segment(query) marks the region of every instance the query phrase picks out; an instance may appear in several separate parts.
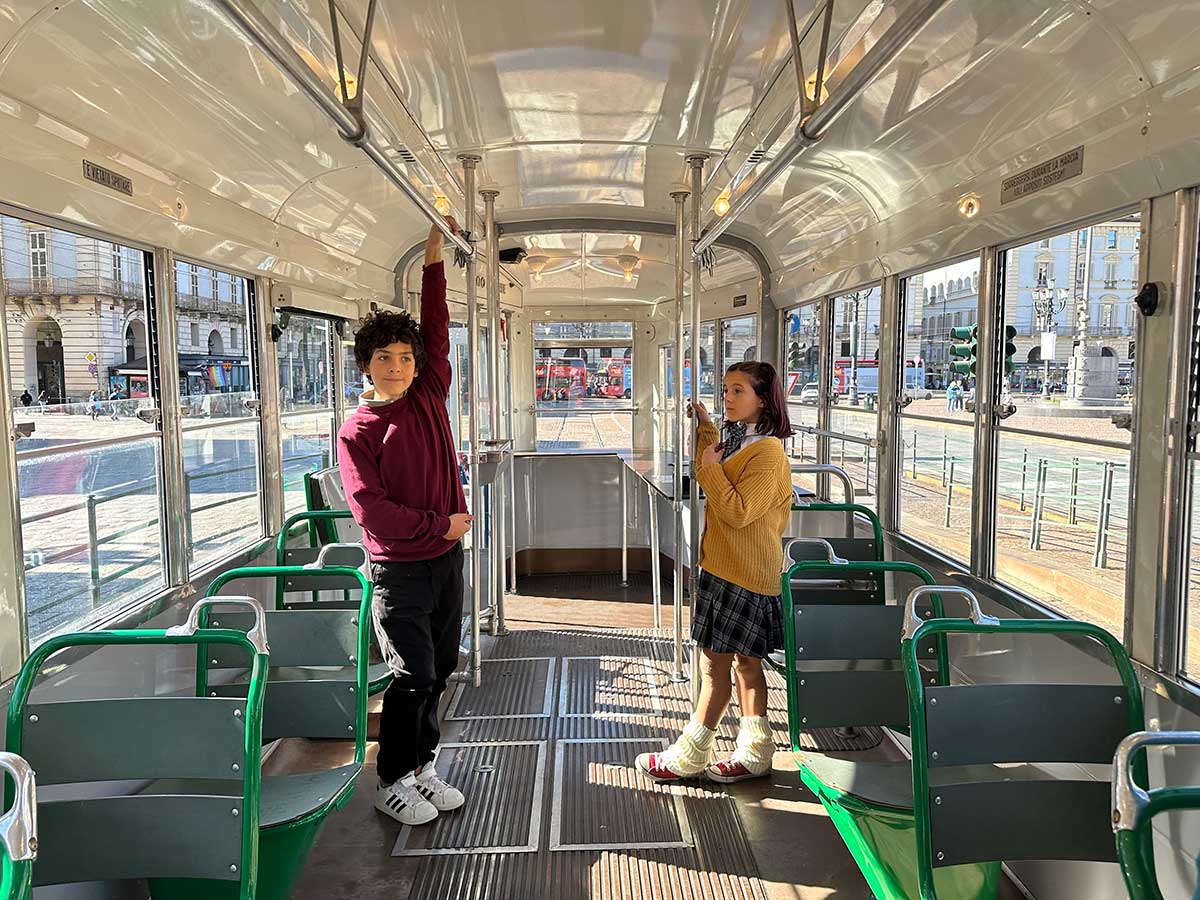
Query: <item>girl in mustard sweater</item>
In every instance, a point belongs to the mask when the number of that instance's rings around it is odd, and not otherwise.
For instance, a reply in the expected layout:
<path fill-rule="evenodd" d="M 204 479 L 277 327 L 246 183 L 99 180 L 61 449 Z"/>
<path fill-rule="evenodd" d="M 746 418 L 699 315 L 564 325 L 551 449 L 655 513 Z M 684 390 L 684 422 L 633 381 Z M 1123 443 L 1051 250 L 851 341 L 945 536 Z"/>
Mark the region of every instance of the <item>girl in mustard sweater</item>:
<path fill-rule="evenodd" d="M 667 782 L 705 775 L 715 782 L 730 783 L 770 773 L 774 744 L 767 717 L 767 687 L 762 662 L 773 649 L 784 646 L 779 578 L 783 560 L 782 538 L 789 520 L 793 494 L 789 461 L 780 439 L 792 435 L 785 395 L 775 368 L 764 362 L 745 362 L 729 367 L 724 378 L 725 423 L 720 436 L 702 403 L 688 412 L 699 420 L 694 444 L 695 476 L 706 495 L 697 606 L 692 612 L 692 635 L 701 653 L 702 681 L 698 705 L 687 727 L 666 752 L 643 754 L 635 761 L 639 769 L 658 781 Z M 736 748 L 730 759 L 709 763 L 716 729 L 731 698 L 731 668 L 736 678 L 741 716 Z"/>

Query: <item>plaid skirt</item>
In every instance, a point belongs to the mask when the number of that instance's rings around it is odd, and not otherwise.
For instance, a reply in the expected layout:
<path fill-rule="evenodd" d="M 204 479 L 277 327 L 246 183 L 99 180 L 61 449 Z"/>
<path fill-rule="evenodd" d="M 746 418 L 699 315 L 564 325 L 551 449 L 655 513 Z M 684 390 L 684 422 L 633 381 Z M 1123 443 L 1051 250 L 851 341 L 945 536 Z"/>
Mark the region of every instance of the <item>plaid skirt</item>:
<path fill-rule="evenodd" d="M 692 613 L 691 635 L 698 645 L 718 653 L 736 653 L 747 657 L 766 658 L 771 651 L 783 647 L 784 642 L 781 597 L 758 594 L 700 570 L 697 604 Z"/>

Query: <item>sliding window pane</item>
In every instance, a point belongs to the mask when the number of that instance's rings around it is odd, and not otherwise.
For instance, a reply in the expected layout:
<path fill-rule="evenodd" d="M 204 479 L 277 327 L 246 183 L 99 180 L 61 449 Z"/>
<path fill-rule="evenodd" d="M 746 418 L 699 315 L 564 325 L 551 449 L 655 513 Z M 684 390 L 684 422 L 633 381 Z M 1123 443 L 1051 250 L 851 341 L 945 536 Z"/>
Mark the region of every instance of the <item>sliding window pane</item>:
<path fill-rule="evenodd" d="M 1097 623 L 1119 636 L 1123 633 L 1127 552 L 1130 433 L 1113 425 L 1113 415 L 1132 412 L 1133 357 L 1129 352 L 1134 339 L 1136 271 L 1140 242 L 1140 217 L 1135 213 L 1024 245 L 1006 252 L 1004 303 L 1006 324 L 1015 327 L 1014 365 L 1005 390 L 1018 411 L 1000 424 L 996 556 L 997 578 L 1069 616 Z"/>
<path fill-rule="evenodd" d="M 880 287 L 872 286 L 833 298 L 832 371 L 832 389 L 836 403 L 830 414 L 830 462 L 846 471 L 854 485 L 855 496 L 852 500 L 875 508 L 878 479 L 876 452 L 873 445 L 878 425 L 878 348 L 880 313 Z"/>
<path fill-rule="evenodd" d="M 16 422 L 17 483 L 24 558 L 27 625 L 32 643 L 58 629 L 84 627 L 165 586 L 161 512 L 161 442 L 152 415 L 137 415 L 158 404 L 152 398 L 142 251 L 8 216 L 0 216 L 0 285 Z"/>
<path fill-rule="evenodd" d="M 971 503 L 973 473 L 975 381 L 968 358 L 955 356 L 952 347 L 970 342 L 951 338 L 951 329 L 976 326 L 978 317 L 978 259 L 971 259 L 908 277 L 903 284 L 906 314 L 903 332 L 904 392 L 913 401 L 901 411 L 899 459 L 901 481 L 900 528 L 905 535 L 961 562 L 970 561 Z"/>
<path fill-rule="evenodd" d="M 333 329 L 330 321 L 322 317 L 291 313 L 277 347 L 284 471 L 284 512 L 290 514 L 306 508 L 303 474 L 317 471 L 330 465 L 334 429 L 331 379 Z"/>
<path fill-rule="evenodd" d="M 248 282 L 240 276 L 180 260 L 176 264 L 177 313 L 179 340 L 180 401 L 183 412 L 183 445 L 187 550 L 190 572 L 232 553 L 263 536 L 261 490 L 259 421 L 252 402 L 258 398 L 255 363 L 251 356 Z"/>

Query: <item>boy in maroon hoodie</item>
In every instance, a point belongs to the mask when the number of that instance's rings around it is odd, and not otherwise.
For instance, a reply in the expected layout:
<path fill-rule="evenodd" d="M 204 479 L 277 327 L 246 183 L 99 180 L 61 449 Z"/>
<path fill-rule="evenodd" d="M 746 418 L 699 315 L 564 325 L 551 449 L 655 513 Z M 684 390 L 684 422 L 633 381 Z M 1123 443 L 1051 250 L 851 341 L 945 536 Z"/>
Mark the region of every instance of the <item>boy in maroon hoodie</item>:
<path fill-rule="evenodd" d="M 374 627 L 394 679 L 385 692 L 379 730 L 377 809 L 406 825 L 421 825 L 465 803 L 462 793 L 439 778 L 431 763 L 440 737 L 437 713 L 439 700 L 457 663 L 462 615 L 463 551 L 460 540 L 472 527 L 457 469 L 457 457 L 446 405 L 451 382 L 449 327 L 441 232 L 435 225 L 426 242 L 419 327 L 407 312 L 379 311 L 366 318 L 357 332 L 354 349 L 357 365 L 372 383 L 338 433 L 339 464 L 346 495 L 372 561 Z"/>

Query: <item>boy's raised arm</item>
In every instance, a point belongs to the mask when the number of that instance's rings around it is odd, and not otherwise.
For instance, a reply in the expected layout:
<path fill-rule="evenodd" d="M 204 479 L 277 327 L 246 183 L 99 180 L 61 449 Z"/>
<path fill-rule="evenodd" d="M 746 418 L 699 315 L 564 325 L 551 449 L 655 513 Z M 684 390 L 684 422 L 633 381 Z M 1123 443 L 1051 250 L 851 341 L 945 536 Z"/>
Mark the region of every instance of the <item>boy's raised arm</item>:
<path fill-rule="evenodd" d="M 446 301 L 446 283 L 442 253 L 444 242 L 443 234 L 436 226 L 432 226 L 426 242 L 424 265 L 422 276 L 420 321 L 421 331 L 426 353 L 426 367 L 439 383 L 438 388 L 443 395 L 448 394 L 451 381 L 449 326 L 449 314 Z M 449 223 L 456 234 L 459 228 L 451 217 Z"/>

